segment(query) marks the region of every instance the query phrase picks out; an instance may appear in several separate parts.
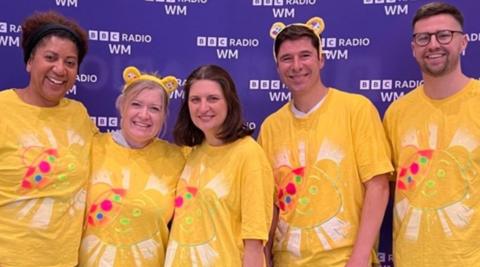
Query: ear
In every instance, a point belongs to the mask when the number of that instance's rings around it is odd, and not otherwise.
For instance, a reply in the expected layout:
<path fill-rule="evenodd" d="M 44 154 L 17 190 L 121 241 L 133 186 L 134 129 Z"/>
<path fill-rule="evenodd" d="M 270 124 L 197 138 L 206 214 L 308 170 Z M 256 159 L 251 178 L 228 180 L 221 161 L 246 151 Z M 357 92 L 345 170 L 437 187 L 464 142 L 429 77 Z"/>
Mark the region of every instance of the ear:
<path fill-rule="evenodd" d="M 176 78 L 172 76 L 167 76 L 161 80 L 162 84 L 168 95 L 169 95 L 178 88 L 178 82 Z"/>
<path fill-rule="evenodd" d="M 30 73 L 31 71 L 31 58 L 29 59 L 28 60 L 26 64 L 26 69 L 27 73 Z"/>
<path fill-rule="evenodd" d="M 272 39 L 276 39 L 276 38 L 281 31 L 286 27 L 284 23 L 279 22 L 275 22 L 271 27 L 270 31 L 270 35 Z"/>
<path fill-rule="evenodd" d="M 465 51 L 468 45 L 468 41 L 469 42 L 466 34 L 464 34 L 461 45 L 462 45 L 461 52 L 462 54 Z"/>
<path fill-rule="evenodd" d="M 306 24 L 308 26 L 318 35 L 319 35 L 324 31 L 325 25 L 323 19 L 319 17 L 313 17 L 307 21 Z"/>
<path fill-rule="evenodd" d="M 123 72 L 123 78 L 126 84 L 128 84 L 135 80 L 136 79 L 141 76 L 141 74 L 139 70 L 136 67 L 130 66 L 126 68 L 125 68 Z"/>

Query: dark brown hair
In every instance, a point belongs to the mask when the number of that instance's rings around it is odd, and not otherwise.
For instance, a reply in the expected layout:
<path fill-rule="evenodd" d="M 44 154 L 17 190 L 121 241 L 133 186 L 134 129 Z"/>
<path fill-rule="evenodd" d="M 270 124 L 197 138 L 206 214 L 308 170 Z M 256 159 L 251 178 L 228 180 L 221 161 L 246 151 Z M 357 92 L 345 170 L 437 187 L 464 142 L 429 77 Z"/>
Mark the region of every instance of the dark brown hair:
<path fill-rule="evenodd" d="M 297 25 L 293 24 L 288 26 L 279 33 L 275 40 L 274 47 L 275 57 L 277 57 L 279 49 L 282 43 L 288 40 L 293 41 L 297 40 L 303 37 L 306 37 L 310 39 L 311 43 L 316 50 L 320 59 L 320 53 L 319 49 L 320 45 L 319 36 L 316 35 L 314 31 L 302 25 Z"/>
<path fill-rule="evenodd" d="M 417 21 L 437 15 L 445 14 L 450 15 L 459 23 L 462 29 L 464 25 L 464 19 L 462 13 L 454 6 L 446 3 L 440 2 L 432 2 L 422 6 L 417 10 L 412 22 L 412 27 L 414 27 Z"/>
<path fill-rule="evenodd" d="M 193 146 L 201 144 L 205 138 L 204 133 L 198 128 L 194 124 L 192 120 L 188 105 L 190 90 L 192 84 L 199 80 L 210 80 L 218 83 L 222 89 L 223 94 L 227 105 L 227 114 L 224 122 L 216 136 L 225 143 L 230 143 L 253 133 L 253 130 L 247 128 L 244 122 L 239 98 L 237 94 L 235 85 L 231 77 L 228 72 L 219 66 L 215 65 L 206 65 L 196 68 L 188 77 L 184 86 L 185 97 L 182 103 L 177 119 L 173 134 L 174 138 L 176 144 L 182 146 Z"/>
<path fill-rule="evenodd" d="M 62 38 L 66 38 L 72 41 L 77 47 L 79 65 L 81 63 L 88 50 L 88 39 L 86 31 L 82 28 L 74 21 L 65 17 L 57 12 L 51 11 L 45 12 L 37 12 L 26 18 L 22 24 L 22 36 L 21 43 L 24 54 L 24 61 L 27 62 L 31 55 L 35 53 L 36 46 L 47 38 L 52 36 L 56 36 Z"/>

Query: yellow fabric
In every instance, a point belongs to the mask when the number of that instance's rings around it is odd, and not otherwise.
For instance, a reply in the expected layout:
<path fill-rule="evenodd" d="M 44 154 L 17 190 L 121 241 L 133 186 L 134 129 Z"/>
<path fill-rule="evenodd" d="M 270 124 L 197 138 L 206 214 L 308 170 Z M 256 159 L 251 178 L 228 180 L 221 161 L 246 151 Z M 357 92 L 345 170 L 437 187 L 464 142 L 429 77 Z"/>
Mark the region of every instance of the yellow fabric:
<path fill-rule="evenodd" d="M 92 175 L 87 198 L 86 229 L 83 236 L 80 256 L 80 266 L 120 266 L 124 267 L 149 266 L 163 266 L 169 231 L 167 225 L 173 215 L 174 206 L 175 188 L 184 165 L 185 160 L 179 148 L 164 141 L 158 139 L 143 149 L 129 149 L 115 143 L 110 134 L 103 134 L 94 138 L 92 153 Z"/>
<path fill-rule="evenodd" d="M 37 267 L 52 266 L 75 266 L 77 263 L 85 205 L 86 189 L 89 167 L 89 158 L 91 139 L 96 129 L 92 123 L 83 105 L 73 100 L 63 99 L 57 107 L 43 108 L 24 103 L 13 90 L 0 91 L 0 263 L 1 267 L 16 266 L 33 266 Z"/>
<path fill-rule="evenodd" d="M 387 111 L 384 122 L 392 147 L 397 174 L 394 210 L 394 262 L 396 267 L 457 266 L 480 266 L 480 193 L 480 82 L 472 79 L 466 87 L 454 95 L 442 100 L 431 100 L 424 94 L 423 87 L 419 87 L 392 104 Z"/>
<path fill-rule="evenodd" d="M 177 266 L 181 267 L 196 266 L 241 266 L 243 254 L 243 239 L 267 240 L 272 217 L 273 205 L 273 176 L 267 160 L 260 146 L 250 137 L 245 137 L 232 143 L 216 147 L 210 146 L 205 143 L 193 149 L 190 154 L 178 184 L 175 202 L 176 206 L 172 229 L 168 246 L 165 266 Z"/>
<path fill-rule="evenodd" d="M 275 113 L 269 116 L 262 125 L 259 140 L 273 166 L 276 185 L 276 204 L 279 208 L 280 215 L 273 250 L 275 266 L 315 266 L 344 267 L 351 254 L 359 225 L 364 195 L 363 183 L 377 175 L 392 172 L 387 143 L 378 113 L 373 105 L 364 97 L 330 88 L 321 106 L 310 114 L 302 118 L 295 118 L 291 110 L 292 103 L 288 103 Z"/>

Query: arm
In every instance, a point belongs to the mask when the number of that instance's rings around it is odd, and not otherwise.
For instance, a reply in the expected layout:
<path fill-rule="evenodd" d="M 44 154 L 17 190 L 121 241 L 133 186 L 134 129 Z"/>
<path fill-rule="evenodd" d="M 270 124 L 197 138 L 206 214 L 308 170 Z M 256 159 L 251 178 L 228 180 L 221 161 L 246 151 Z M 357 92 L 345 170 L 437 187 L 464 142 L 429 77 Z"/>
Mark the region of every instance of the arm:
<path fill-rule="evenodd" d="M 269 239 L 264 249 L 265 256 L 267 265 L 269 267 L 273 267 L 273 253 L 272 251 L 275 233 L 278 221 L 279 212 L 277 207 L 278 206 L 274 205 L 273 210 L 273 215 L 272 222 L 269 234 Z"/>
<path fill-rule="evenodd" d="M 243 266 L 246 267 L 263 267 L 265 262 L 265 260 L 263 252 L 263 242 L 262 240 L 252 239 L 245 239 L 244 242 L 244 247 Z"/>
<path fill-rule="evenodd" d="M 371 255 L 371 251 L 378 235 L 388 200 L 389 194 L 389 186 L 387 177 L 387 174 L 382 174 L 374 177 L 366 182 L 365 183 L 365 194 L 359 229 L 353 249 L 352 254 L 346 266 L 347 267 L 364 267 L 368 266 L 369 259 Z"/>

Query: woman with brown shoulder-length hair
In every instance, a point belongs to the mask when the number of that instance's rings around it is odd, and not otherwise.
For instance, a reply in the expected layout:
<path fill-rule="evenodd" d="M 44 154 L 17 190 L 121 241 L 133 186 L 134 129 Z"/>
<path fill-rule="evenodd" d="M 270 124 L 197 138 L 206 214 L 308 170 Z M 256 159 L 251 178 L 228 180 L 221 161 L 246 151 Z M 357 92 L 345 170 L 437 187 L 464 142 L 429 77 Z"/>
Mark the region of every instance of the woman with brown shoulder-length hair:
<path fill-rule="evenodd" d="M 205 266 L 264 266 L 263 246 L 268 238 L 268 233 L 272 216 L 273 200 L 273 176 L 267 160 L 262 149 L 249 135 L 253 132 L 244 126 L 240 103 L 233 80 L 225 70 L 215 65 L 205 65 L 194 70 L 187 79 L 185 87 L 185 99 L 180 110 L 174 132 L 176 144 L 192 147 L 178 185 L 175 201 L 175 213 L 167 251 L 165 266 L 190 266 L 198 264 Z"/>

